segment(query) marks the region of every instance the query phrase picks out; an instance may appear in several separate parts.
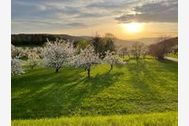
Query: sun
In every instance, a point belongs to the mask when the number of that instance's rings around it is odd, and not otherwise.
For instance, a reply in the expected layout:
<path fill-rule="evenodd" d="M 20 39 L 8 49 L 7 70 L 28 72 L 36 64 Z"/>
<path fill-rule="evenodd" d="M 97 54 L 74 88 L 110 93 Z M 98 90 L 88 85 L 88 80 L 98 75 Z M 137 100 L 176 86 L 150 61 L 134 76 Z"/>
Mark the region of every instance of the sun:
<path fill-rule="evenodd" d="M 143 24 L 141 23 L 137 23 L 134 22 L 130 23 L 122 24 L 122 27 L 125 32 L 130 33 L 137 33 L 142 31 L 143 29 Z"/>

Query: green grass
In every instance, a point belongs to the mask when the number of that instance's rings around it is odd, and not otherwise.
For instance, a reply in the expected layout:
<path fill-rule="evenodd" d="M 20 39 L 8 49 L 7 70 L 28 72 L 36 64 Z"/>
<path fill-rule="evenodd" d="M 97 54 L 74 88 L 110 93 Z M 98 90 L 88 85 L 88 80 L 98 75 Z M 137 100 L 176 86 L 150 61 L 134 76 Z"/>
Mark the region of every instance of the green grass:
<path fill-rule="evenodd" d="M 12 77 L 12 106 L 11 108 L 13 120 L 24 119 L 55 118 L 65 116 L 77 116 L 112 115 L 135 114 L 149 113 L 160 112 L 177 111 L 177 104 L 178 88 L 177 81 L 178 67 L 177 63 L 169 61 L 160 62 L 153 59 L 147 59 L 143 62 L 137 63 L 133 60 L 129 61 L 127 65 L 114 67 L 114 68 L 109 74 L 109 65 L 98 65 L 93 67 L 90 80 L 86 78 L 86 73 L 83 69 L 65 68 L 58 73 L 54 73 L 54 70 L 40 67 L 19 76 Z M 148 126 L 148 124 L 144 124 L 144 126 Z M 164 120 L 163 117 L 159 119 Z M 14 122 L 16 126 L 17 121 Z M 119 118 L 121 117 L 117 116 L 115 117 Z"/>
<path fill-rule="evenodd" d="M 12 126 L 178 126 L 177 116 L 178 116 L 176 112 L 171 112 L 167 113 L 160 113 L 146 114 L 132 115 L 120 116 L 122 115 L 116 116 L 104 116 L 86 117 L 73 117 L 67 118 L 69 117 L 63 118 L 48 119 L 32 120 L 20 120 L 12 121 Z"/>
<path fill-rule="evenodd" d="M 177 58 L 178 60 L 178 53 L 174 54 L 175 53 L 171 53 L 167 54 L 168 57 Z"/>

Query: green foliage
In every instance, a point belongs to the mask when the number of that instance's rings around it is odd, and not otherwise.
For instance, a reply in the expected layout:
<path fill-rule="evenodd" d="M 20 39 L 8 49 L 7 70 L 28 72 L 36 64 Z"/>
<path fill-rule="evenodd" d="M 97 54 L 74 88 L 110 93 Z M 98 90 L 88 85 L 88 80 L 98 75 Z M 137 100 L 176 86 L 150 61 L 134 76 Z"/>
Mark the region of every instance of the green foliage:
<path fill-rule="evenodd" d="M 55 40 L 54 41 L 56 40 L 56 36 L 55 35 L 41 34 L 14 34 L 12 35 L 11 36 L 11 43 L 14 45 L 20 46 L 27 45 L 36 45 L 40 46 L 44 44 L 47 40 L 46 40 L 47 38 L 51 40 Z"/>
<path fill-rule="evenodd" d="M 175 112 L 170 112 L 166 113 L 157 113 L 147 114 L 131 115 L 121 116 L 123 115 L 107 116 L 101 116 L 79 117 L 73 117 L 50 119 L 30 120 L 18 120 L 12 121 L 12 126 L 178 126 L 178 114 Z"/>
<path fill-rule="evenodd" d="M 86 78 L 85 72 L 83 69 L 67 68 L 62 69 L 58 74 L 55 73 L 50 69 L 39 67 L 33 70 L 26 71 L 26 73 L 22 75 L 12 77 L 12 109 L 11 107 L 12 115 L 12 119 L 26 119 L 51 118 L 55 117 L 79 115 L 83 116 L 90 115 L 105 115 L 149 113 L 154 112 L 177 111 L 178 89 L 177 81 L 178 67 L 177 63 L 169 61 L 160 62 L 153 59 L 146 59 L 137 63 L 135 60 L 130 60 L 126 66 L 116 66 L 109 74 L 109 65 L 99 65 L 93 66 L 91 73 L 91 78 Z"/>
<path fill-rule="evenodd" d="M 104 58 L 105 54 L 105 52 L 109 50 L 110 51 L 115 51 L 115 47 L 114 43 L 113 38 L 112 38 L 108 36 L 102 37 L 96 36 L 92 39 L 92 43 L 94 47 L 95 51 L 95 52 L 100 54 L 100 57 Z"/>
<path fill-rule="evenodd" d="M 76 43 L 76 47 L 79 49 L 84 49 L 90 44 L 89 41 L 85 40 L 81 40 Z"/>
<path fill-rule="evenodd" d="M 47 38 L 50 41 L 54 41 L 58 39 L 66 40 L 67 41 L 69 40 L 70 42 L 74 41 L 78 41 L 84 39 L 89 40 L 90 38 L 90 37 L 88 38 L 84 37 L 74 36 L 63 34 L 12 34 L 11 37 L 11 43 L 16 46 L 42 46 L 47 42 Z"/>

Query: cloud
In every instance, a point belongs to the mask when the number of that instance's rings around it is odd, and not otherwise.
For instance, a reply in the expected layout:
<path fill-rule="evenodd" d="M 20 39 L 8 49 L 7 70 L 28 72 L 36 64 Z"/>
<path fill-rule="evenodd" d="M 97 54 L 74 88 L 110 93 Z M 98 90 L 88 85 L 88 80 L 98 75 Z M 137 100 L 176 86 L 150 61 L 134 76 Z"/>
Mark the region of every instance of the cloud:
<path fill-rule="evenodd" d="M 129 13 L 127 12 L 118 17 L 114 18 L 117 20 L 121 22 L 134 22 L 132 21 L 141 22 L 168 22 L 177 23 L 178 21 L 178 2 L 175 0 L 168 0 L 170 1 L 165 1 L 151 2 L 143 4 L 144 5 L 134 7 L 132 10 L 135 13 Z"/>
<path fill-rule="evenodd" d="M 78 22 L 74 21 L 76 22 L 68 22 L 54 21 L 54 22 L 50 20 L 48 21 L 32 20 L 13 20 L 15 21 L 11 24 L 14 25 L 19 25 L 17 24 L 25 25 L 33 27 L 35 26 L 36 27 L 45 28 L 46 26 L 53 28 L 51 27 L 58 28 L 66 28 L 64 29 L 69 28 L 75 28 L 88 26 L 86 24 Z"/>
<path fill-rule="evenodd" d="M 86 7 L 91 8 L 97 8 L 110 9 L 108 8 L 112 9 L 116 7 L 120 7 L 122 5 L 122 1 L 116 0 L 118 1 L 104 1 L 92 3 L 86 6 Z"/>
<path fill-rule="evenodd" d="M 22 19 L 20 18 L 29 19 L 36 19 L 36 18 L 40 19 L 47 18 L 58 18 L 58 15 L 62 14 L 63 15 L 73 15 L 79 13 L 79 9 L 75 8 L 71 6 L 67 6 L 67 4 L 61 2 L 58 4 L 57 1 L 52 3 L 48 3 L 50 2 L 49 0 L 45 1 L 40 0 L 38 1 L 33 1 L 33 2 L 30 0 L 26 1 L 20 0 L 13 0 L 12 3 L 12 19 Z M 63 5 L 61 6 L 57 6 L 59 5 Z"/>
<path fill-rule="evenodd" d="M 100 1 L 101 0 L 94 2 L 87 5 L 86 7 L 91 8 L 105 9 L 112 10 L 119 9 L 125 7 L 127 7 L 131 5 L 136 3 L 136 2 L 140 3 L 140 0 L 102 0 Z"/>
<path fill-rule="evenodd" d="M 19 26 L 25 27 L 27 25 L 26 24 L 34 27 L 37 26 L 41 26 L 41 28 L 48 27 L 50 27 L 46 25 L 50 25 L 58 28 L 72 28 L 87 27 L 87 26 L 95 24 L 95 20 L 90 22 L 85 19 L 88 18 L 95 19 L 107 16 L 107 13 L 102 13 L 97 9 L 99 11 L 88 11 L 93 9 L 88 9 L 86 6 L 94 2 L 96 2 L 96 0 L 87 1 L 83 0 L 32 0 L 12 0 L 12 10 L 11 8 L 12 14 L 12 26 L 13 30 L 15 28 L 15 24 L 20 24 Z"/>
<path fill-rule="evenodd" d="M 129 22 L 133 21 L 146 22 L 177 22 L 177 16 L 178 18 L 177 9 L 177 4 L 176 0 L 162 0 L 165 2 L 158 0 L 12 0 L 11 6 L 12 22 L 12 27 L 13 31 L 23 31 L 24 32 L 28 30 L 35 31 L 44 31 L 55 29 L 59 30 L 60 29 L 71 29 L 88 28 L 100 25 L 103 25 L 109 22 L 114 22 L 116 18 L 116 20 L 120 22 Z M 152 1 L 157 1 L 153 3 Z M 130 12 L 136 13 L 134 14 Z"/>
<path fill-rule="evenodd" d="M 93 13 L 83 12 L 85 13 L 81 13 L 74 18 L 94 18 L 103 17 L 107 15 L 103 13 Z"/>

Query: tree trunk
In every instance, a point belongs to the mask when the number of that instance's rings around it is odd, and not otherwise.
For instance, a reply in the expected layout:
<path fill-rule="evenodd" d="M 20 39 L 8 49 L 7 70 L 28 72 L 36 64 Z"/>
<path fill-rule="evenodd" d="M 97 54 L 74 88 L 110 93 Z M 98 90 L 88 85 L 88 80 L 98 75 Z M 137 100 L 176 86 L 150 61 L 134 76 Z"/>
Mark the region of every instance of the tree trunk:
<path fill-rule="evenodd" d="M 31 68 L 32 71 L 34 67 L 33 66 L 29 67 Z"/>
<path fill-rule="evenodd" d="M 59 69 L 57 67 L 55 72 L 58 73 Z"/>
<path fill-rule="evenodd" d="M 164 57 L 160 56 L 156 58 L 161 61 L 164 60 Z"/>
<path fill-rule="evenodd" d="M 111 71 L 113 68 L 113 64 L 109 65 L 111 66 L 109 71 Z"/>
<path fill-rule="evenodd" d="M 87 77 L 90 78 L 90 66 L 87 70 Z"/>

